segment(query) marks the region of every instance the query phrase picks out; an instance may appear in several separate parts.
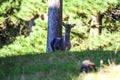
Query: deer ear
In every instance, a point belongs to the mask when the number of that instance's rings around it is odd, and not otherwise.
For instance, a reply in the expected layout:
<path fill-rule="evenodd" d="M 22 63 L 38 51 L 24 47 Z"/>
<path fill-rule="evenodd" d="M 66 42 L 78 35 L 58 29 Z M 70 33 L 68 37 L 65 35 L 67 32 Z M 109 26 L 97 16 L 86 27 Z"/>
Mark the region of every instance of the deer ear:
<path fill-rule="evenodd" d="M 66 25 L 63 21 L 62 24 L 63 26 L 67 26 Z"/>
<path fill-rule="evenodd" d="M 77 26 L 76 25 L 76 24 L 72 24 L 71 27 Z"/>

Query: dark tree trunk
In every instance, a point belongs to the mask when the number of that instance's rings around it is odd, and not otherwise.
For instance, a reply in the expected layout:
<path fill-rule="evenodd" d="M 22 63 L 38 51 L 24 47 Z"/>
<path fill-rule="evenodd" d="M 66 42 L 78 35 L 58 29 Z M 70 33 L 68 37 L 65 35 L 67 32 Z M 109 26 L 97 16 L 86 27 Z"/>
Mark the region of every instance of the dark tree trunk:
<path fill-rule="evenodd" d="M 52 50 L 51 45 L 50 44 L 53 39 L 57 37 L 62 37 L 62 0 L 48 0 L 48 27 L 47 42 L 47 46 L 46 44 L 47 48 L 46 46 L 46 52 L 51 52 Z"/>
<path fill-rule="evenodd" d="M 102 34 L 102 26 L 103 28 L 102 24 L 102 20 L 104 16 L 104 12 L 100 11 L 98 14 L 98 18 L 99 30 L 99 34 Z"/>

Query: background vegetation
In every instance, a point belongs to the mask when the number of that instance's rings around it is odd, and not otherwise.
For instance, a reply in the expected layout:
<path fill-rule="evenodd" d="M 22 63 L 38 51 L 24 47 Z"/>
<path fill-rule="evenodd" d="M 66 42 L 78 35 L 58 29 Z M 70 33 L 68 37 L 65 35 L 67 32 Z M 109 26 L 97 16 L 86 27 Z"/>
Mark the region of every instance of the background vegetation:
<path fill-rule="evenodd" d="M 68 0 L 63 0 L 63 21 L 67 23 L 75 23 L 76 27 L 71 31 L 71 39 L 72 47 L 70 51 L 71 52 L 56 52 L 52 54 L 44 54 L 46 49 L 47 26 L 47 1 L 45 0 L 0 0 L 0 48 L 0 66 L 1 68 L 0 73 L 1 77 L 0 78 L 6 80 L 20 80 L 18 79 L 25 80 L 40 80 L 38 79 L 47 80 L 62 80 L 73 80 L 77 80 L 76 76 L 79 76 L 79 68 L 82 60 L 86 59 L 90 59 L 94 61 L 98 68 L 100 66 L 99 61 L 104 58 L 106 64 L 107 63 L 107 59 L 115 59 L 117 64 L 119 63 L 119 54 L 114 54 L 114 52 L 116 48 L 119 43 L 119 30 L 120 24 L 119 19 L 115 19 L 115 21 L 110 17 L 112 13 L 116 10 L 120 10 L 120 4 L 119 0 Z M 92 15 L 97 15 L 98 11 L 102 11 L 106 14 L 105 15 L 103 19 L 103 30 L 101 35 L 95 36 L 94 37 L 89 35 L 89 26 L 85 24 L 89 21 Z M 32 16 L 37 15 L 35 14 L 39 14 L 39 18 L 35 19 L 35 26 L 33 26 L 33 29 L 29 36 L 28 34 L 28 23 Z M 119 53 L 120 47 L 119 45 L 118 52 Z M 63 28 L 63 32 L 64 34 L 64 30 Z M 90 51 L 88 50 L 91 49 Z"/>

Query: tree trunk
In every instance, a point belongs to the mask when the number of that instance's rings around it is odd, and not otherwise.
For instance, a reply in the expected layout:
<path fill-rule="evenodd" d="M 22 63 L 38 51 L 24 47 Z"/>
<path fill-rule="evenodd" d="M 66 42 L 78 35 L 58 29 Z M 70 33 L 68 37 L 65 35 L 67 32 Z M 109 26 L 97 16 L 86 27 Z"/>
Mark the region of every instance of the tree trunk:
<path fill-rule="evenodd" d="M 90 22 L 89 20 L 90 28 L 90 35 L 93 35 L 94 36 L 99 34 L 98 21 L 98 20 L 97 16 L 92 16 Z"/>
<path fill-rule="evenodd" d="M 52 50 L 51 45 L 50 44 L 53 39 L 57 37 L 62 37 L 62 0 L 48 0 L 48 28 L 47 39 L 46 52 L 51 52 Z"/>
<path fill-rule="evenodd" d="M 98 16 L 92 16 L 91 20 L 89 21 L 90 27 L 90 35 L 95 35 L 93 36 L 98 35 L 100 35 L 102 32 L 102 23 L 103 13 L 100 12 L 96 15 Z"/>
<path fill-rule="evenodd" d="M 104 12 L 100 11 L 98 14 L 98 18 L 99 28 L 99 34 L 102 34 L 102 26 L 103 28 L 102 24 L 102 20 L 104 16 Z"/>

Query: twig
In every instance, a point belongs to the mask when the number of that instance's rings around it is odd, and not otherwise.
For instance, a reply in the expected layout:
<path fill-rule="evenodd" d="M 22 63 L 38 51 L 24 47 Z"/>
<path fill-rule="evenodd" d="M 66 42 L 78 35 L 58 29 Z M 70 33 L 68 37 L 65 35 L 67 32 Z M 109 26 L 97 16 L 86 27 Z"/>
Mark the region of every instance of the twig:
<path fill-rule="evenodd" d="M 116 49 L 115 50 L 115 54 L 117 54 L 118 49 L 120 45 L 120 43 L 118 43 Z"/>

